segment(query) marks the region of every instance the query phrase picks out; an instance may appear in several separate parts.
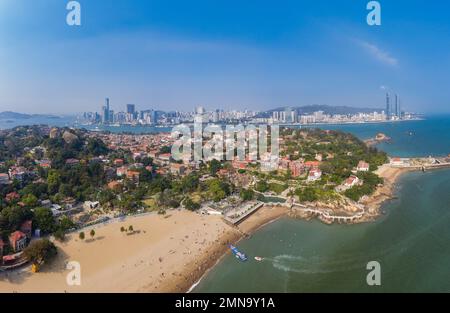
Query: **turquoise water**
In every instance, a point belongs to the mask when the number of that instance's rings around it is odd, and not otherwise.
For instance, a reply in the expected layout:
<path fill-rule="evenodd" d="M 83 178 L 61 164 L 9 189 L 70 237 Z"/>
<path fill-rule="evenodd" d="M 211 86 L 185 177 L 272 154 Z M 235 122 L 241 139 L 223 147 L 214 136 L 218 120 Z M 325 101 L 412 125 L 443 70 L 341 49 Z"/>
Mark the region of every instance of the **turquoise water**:
<path fill-rule="evenodd" d="M 430 154 L 436 156 L 444 156 L 450 154 L 450 116 L 436 117 L 431 116 L 423 120 L 387 123 L 336 125 L 322 125 L 316 126 L 325 129 L 338 129 L 346 132 L 350 132 L 362 139 L 373 138 L 378 133 L 384 133 L 393 139 L 390 143 L 382 143 L 378 147 L 382 150 L 393 156 L 405 157 L 410 156 L 429 156 Z M 167 132 L 172 131 L 169 127 L 134 126 L 136 127 L 126 126 L 117 127 L 107 126 L 101 126 L 100 129 L 115 132 L 144 133 Z M 95 126 L 86 128 L 95 130 Z"/>
<path fill-rule="evenodd" d="M 250 256 L 250 262 L 241 263 L 228 254 L 202 280 L 193 292 L 450 292 L 450 169 L 424 173 L 412 173 L 404 175 L 398 183 L 397 198 L 384 205 L 385 215 L 375 222 L 358 225 L 336 225 L 328 226 L 316 221 L 309 222 L 284 218 L 264 227 L 250 238 L 239 243 L 239 248 Z M 450 154 L 450 117 L 443 117 L 402 123 L 334 126 L 322 127 L 329 129 L 340 129 L 353 133 L 363 139 L 372 137 L 378 132 L 382 132 L 393 138 L 392 143 L 380 146 L 391 155 L 408 156 L 445 155 Z M 367 286 L 366 277 L 369 272 L 365 267 L 369 261 L 378 261 L 381 266 L 381 286 Z M 254 261 L 253 256 L 261 256 L 265 258 L 263 262 Z"/>
<path fill-rule="evenodd" d="M 32 118 L 20 119 L 0 119 L 0 129 L 9 129 L 13 128 L 17 126 L 36 125 L 45 125 L 63 127 L 68 126 L 72 126 L 74 122 L 74 117 L 56 117 L 52 118 L 46 117 L 30 117 Z"/>
<path fill-rule="evenodd" d="M 350 226 L 342 225 L 328 226 L 316 221 L 309 222 L 286 218 L 268 225 L 256 233 L 250 239 L 239 242 L 239 248 L 251 257 L 247 263 L 241 263 L 228 254 L 200 283 L 193 292 L 450 292 L 450 192 L 450 169 L 425 173 L 413 173 L 403 177 L 398 199 L 386 205 L 387 214 L 374 223 Z M 371 287 L 366 284 L 366 264 L 371 261 L 378 261 L 381 266 L 381 286 Z M 255 262 L 253 256 L 261 256 L 265 258 L 263 262 Z"/>
<path fill-rule="evenodd" d="M 391 142 L 378 145 L 378 148 L 393 156 L 406 157 L 420 157 L 432 155 L 435 156 L 445 156 L 450 154 L 450 116 L 431 116 L 423 120 L 386 123 L 372 124 L 362 124 L 340 125 L 331 126 L 325 125 L 319 127 L 325 129 L 338 129 L 343 131 L 352 133 L 362 139 L 372 138 L 378 133 L 383 133 L 392 138 Z"/>

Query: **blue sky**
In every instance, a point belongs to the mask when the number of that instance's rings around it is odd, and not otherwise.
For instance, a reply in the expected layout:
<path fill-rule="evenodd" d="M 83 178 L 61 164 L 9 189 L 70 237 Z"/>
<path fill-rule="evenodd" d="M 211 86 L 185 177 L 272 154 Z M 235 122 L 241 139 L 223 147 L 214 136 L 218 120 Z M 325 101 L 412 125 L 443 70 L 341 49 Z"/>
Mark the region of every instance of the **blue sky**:
<path fill-rule="evenodd" d="M 298 0 L 294 1 L 214 0 L 188 1 L 168 0 L 79 0 L 82 7 L 82 27 L 69 27 L 66 23 L 66 5 L 70 0 L 0 0 L 0 111 L 8 110 L 38 113 L 69 113 L 98 110 L 106 97 L 110 97 L 114 110 L 124 110 L 126 103 L 135 103 L 138 109 L 189 110 L 200 104 L 208 108 L 263 110 L 280 106 L 293 106 L 315 104 L 342 105 L 365 107 L 383 107 L 385 90 L 400 94 L 404 108 L 411 111 L 432 112 L 450 112 L 450 89 L 447 84 L 450 73 L 450 4 L 446 1 L 382 0 L 382 25 L 370 27 L 366 22 L 366 0 Z"/>

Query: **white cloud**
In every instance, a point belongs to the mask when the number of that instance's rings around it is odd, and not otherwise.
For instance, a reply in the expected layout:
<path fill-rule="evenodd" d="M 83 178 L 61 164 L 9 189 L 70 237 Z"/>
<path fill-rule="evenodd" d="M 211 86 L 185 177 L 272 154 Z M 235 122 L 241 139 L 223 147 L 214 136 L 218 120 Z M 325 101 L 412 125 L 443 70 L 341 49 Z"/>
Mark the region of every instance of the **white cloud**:
<path fill-rule="evenodd" d="M 374 58 L 380 62 L 386 65 L 392 66 L 396 66 L 398 65 L 398 61 L 395 57 L 391 56 L 388 52 L 383 50 L 377 46 L 368 42 L 364 41 L 358 41 L 359 46 L 360 46 L 369 54 Z"/>

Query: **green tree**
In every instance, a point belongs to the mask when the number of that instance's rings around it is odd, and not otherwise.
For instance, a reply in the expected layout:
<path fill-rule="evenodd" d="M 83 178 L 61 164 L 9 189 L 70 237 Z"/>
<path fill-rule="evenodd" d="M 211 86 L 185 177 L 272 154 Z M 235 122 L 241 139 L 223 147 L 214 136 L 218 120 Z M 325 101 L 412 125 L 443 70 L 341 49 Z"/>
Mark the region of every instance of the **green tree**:
<path fill-rule="evenodd" d="M 184 200 L 184 204 L 185 208 L 191 211 L 195 211 L 199 209 L 200 208 L 200 204 L 195 202 L 189 197 Z"/>
<path fill-rule="evenodd" d="M 91 239 L 92 237 L 93 239 L 96 233 L 94 229 L 93 228 L 90 232 Z"/>
<path fill-rule="evenodd" d="M 247 201 L 254 199 L 254 194 L 255 194 L 253 190 L 251 189 L 242 189 L 240 192 L 240 196 L 242 200 Z"/>
<path fill-rule="evenodd" d="M 61 183 L 61 179 L 60 175 L 57 170 L 50 170 L 48 174 L 47 181 L 48 191 L 50 194 L 54 194 L 58 192 L 60 183 Z"/>
<path fill-rule="evenodd" d="M 160 153 L 163 154 L 171 153 L 171 147 L 169 146 L 162 146 L 160 149 Z"/>
<path fill-rule="evenodd" d="M 26 205 L 25 206 L 32 208 L 37 206 L 38 204 L 38 199 L 35 195 L 31 194 L 27 194 L 22 198 L 22 202 Z"/>
<path fill-rule="evenodd" d="M 226 197 L 230 192 L 230 187 L 227 183 L 222 181 L 218 179 L 214 179 L 207 182 L 208 186 L 208 194 L 209 198 L 216 202 L 218 202 Z"/>
<path fill-rule="evenodd" d="M 56 222 L 53 215 L 51 210 L 49 208 L 39 207 L 35 209 L 34 214 L 34 222 L 36 226 L 36 228 L 39 228 L 45 235 L 54 231 L 56 227 Z"/>
<path fill-rule="evenodd" d="M 265 180 L 260 180 L 262 181 L 258 181 L 256 185 L 256 188 L 255 188 L 258 192 L 262 192 L 263 193 L 268 191 L 269 190 L 269 186 Z"/>
<path fill-rule="evenodd" d="M 48 262 L 57 255 L 57 249 L 55 245 L 47 239 L 41 239 L 39 240 L 32 241 L 30 245 L 24 250 L 24 256 L 30 261 L 34 264 L 40 265 Z"/>
<path fill-rule="evenodd" d="M 218 160 L 214 159 L 209 162 L 209 170 L 211 175 L 214 176 L 218 173 L 217 172 L 221 169 L 221 164 Z"/>
<path fill-rule="evenodd" d="M 85 233 L 84 232 L 80 232 L 79 234 L 79 238 L 80 240 L 84 240 L 85 238 Z"/>
<path fill-rule="evenodd" d="M 65 239 L 65 233 L 62 229 L 58 229 L 58 230 L 53 233 L 55 234 L 53 234 L 55 238 L 61 242 L 63 242 Z"/>
<path fill-rule="evenodd" d="M 86 146 L 88 154 L 90 154 L 94 156 L 104 155 L 108 153 L 109 150 L 105 144 L 101 139 L 97 138 L 90 138 L 88 139 L 87 148 Z"/>

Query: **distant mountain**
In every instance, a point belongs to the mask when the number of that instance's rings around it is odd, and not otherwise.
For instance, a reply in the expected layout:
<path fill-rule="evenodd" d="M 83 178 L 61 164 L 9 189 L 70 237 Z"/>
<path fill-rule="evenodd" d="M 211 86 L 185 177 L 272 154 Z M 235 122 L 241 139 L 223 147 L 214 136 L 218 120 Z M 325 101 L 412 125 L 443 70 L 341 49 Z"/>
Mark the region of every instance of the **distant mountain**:
<path fill-rule="evenodd" d="M 271 115 L 275 111 L 284 111 L 289 110 L 296 111 L 300 114 L 310 114 L 318 111 L 322 111 L 326 114 L 334 115 L 336 114 L 340 114 L 344 115 L 349 114 L 364 113 L 381 112 L 383 109 L 375 108 L 361 108 L 346 106 L 340 106 L 318 105 L 306 105 L 308 106 L 290 107 L 281 107 L 264 112 L 268 115 Z"/>
<path fill-rule="evenodd" d="M 57 117 L 52 115 L 32 114 L 27 114 L 14 112 L 8 111 L 3 111 L 5 112 L 0 112 L 0 119 L 21 119 L 40 118 L 59 118 Z"/>

